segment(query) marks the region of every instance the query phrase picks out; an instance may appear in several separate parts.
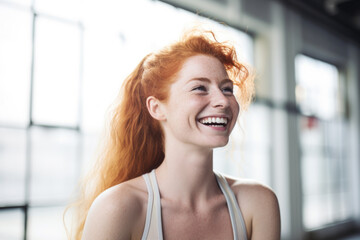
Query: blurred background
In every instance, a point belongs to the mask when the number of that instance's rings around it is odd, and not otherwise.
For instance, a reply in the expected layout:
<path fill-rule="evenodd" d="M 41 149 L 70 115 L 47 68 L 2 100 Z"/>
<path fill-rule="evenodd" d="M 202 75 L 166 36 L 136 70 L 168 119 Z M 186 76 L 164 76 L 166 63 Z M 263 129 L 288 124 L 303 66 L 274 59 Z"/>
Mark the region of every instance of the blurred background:
<path fill-rule="evenodd" d="M 279 198 L 282 221 L 282 239 L 360 239 L 360 197 L 360 109 L 359 105 L 360 75 L 360 0 L 173 0 L 101 0 L 0 0 L 0 240 L 28 239 L 32 240 L 55 239 L 66 239 L 62 216 L 65 206 L 76 197 L 78 181 L 94 159 L 104 124 L 107 109 L 118 93 L 122 82 L 144 55 L 161 47 L 179 37 L 183 29 L 199 21 L 209 24 L 220 33 L 219 38 L 230 39 L 236 46 L 240 59 L 254 66 L 257 74 L 256 83 L 257 94 L 254 103 L 240 118 L 241 127 L 237 126 L 227 147 L 215 150 L 215 169 L 237 177 L 252 178 L 273 188 Z"/>

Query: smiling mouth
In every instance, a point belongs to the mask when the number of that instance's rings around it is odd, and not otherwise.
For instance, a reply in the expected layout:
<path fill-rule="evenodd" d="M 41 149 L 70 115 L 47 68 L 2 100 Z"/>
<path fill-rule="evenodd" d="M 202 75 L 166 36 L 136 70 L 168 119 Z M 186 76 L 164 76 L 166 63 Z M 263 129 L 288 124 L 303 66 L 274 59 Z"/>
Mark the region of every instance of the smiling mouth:
<path fill-rule="evenodd" d="M 208 126 L 217 127 L 226 127 L 228 123 L 228 119 L 225 117 L 207 117 L 200 119 L 199 122 L 204 125 Z"/>

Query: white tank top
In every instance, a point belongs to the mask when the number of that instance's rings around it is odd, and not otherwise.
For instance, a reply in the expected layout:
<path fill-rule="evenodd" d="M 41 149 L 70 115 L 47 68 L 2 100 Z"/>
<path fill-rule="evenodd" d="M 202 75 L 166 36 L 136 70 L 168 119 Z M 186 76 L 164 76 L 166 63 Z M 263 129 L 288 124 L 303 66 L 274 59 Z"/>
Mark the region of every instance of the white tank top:
<path fill-rule="evenodd" d="M 154 169 L 151 172 L 143 175 L 147 186 L 148 194 L 148 202 L 146 218 L 144 230 L 142 237 L 142 240 L 163 240 L 162 222 L 161 215 L 161 210 L 160 195 Z M 218 184 L 226 199 L 231 221 L 233 232 L 234 240 L 247 240 L 247 237 L 245 223 L 235 196 L 233 192 L 227 182 L 225 178 L 219 173 L 215 173 Z"/>

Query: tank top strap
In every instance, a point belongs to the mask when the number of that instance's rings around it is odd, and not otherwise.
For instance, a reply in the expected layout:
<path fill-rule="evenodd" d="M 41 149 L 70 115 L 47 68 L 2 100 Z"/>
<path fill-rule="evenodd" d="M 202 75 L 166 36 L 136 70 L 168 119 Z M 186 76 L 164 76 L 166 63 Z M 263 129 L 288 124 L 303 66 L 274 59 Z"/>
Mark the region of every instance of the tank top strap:
<path fill-rule="evenodd" d="M 220 188 L 224 195 L 226 199 L 227 204 L 229 211 L 232 226 L 233 232 L 234 240 L 247 240 L 247 237 L 245 223 L 237 201 L 236 198 L 225 177 L 220 174 L 215 172 L 216 178 Z"/>
<path fill-rule="evenodd" d="M 147 187 L 148 195 L 147 212 L 146 216 L 145 225 L 142 237 L 142 240 L 146 240 L 149 232 L 151 219 L 153 206 L 153 192 L 152 187 L 150 181 L 149 174 L 144 174 L 143 177 L 145 181 Z"/>
<path fill-rule="evenodd" d="M 152 170 L 151 172 L 143 175 L 147 187 L 148 193 L 148 203 L 144 231 L 142 236 L 142 240 L 152 239 L 156 239 L 163 240 L 162 226 L 161 213 L 161 208 L 160 195 L 156 178 L 155 174 L 155 170 Z"/>

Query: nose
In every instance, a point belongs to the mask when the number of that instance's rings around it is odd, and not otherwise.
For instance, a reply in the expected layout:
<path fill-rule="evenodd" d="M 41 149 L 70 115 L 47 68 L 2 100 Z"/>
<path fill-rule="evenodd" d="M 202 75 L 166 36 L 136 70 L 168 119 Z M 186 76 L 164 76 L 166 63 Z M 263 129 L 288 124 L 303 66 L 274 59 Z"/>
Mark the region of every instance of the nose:
<path fill-rule="evenodd" d="M 218 89 L 214 91 L 211 97 L 212 105 L 213 107 L 218 108 L 225 108 L 229 107 L 230 104 L 229 99 L 227 96 L 225 96 L 223 92 L 219 89 Z"/>

